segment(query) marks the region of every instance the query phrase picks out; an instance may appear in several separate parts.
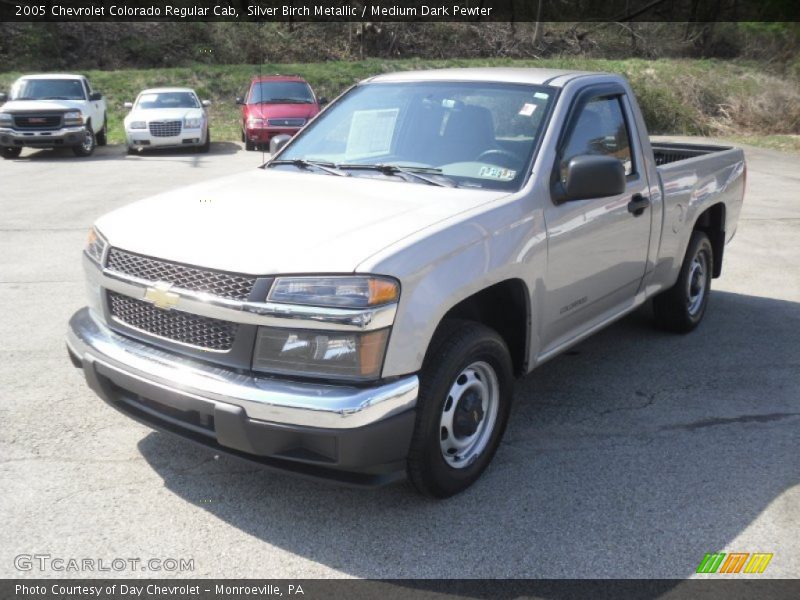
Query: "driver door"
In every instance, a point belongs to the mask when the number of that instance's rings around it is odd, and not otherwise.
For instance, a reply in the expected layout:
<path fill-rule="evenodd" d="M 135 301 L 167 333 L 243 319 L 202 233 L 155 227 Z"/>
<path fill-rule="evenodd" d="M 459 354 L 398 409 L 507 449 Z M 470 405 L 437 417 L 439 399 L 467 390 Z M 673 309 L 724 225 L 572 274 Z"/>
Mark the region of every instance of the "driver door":
<path fill-rule="evenodd" d="M 587 154 L 612 156 L 621 160 L 625 169 L 626 187 L 622 195 L 581 200 L 559 200 L 553 191 L 544 212 L 548 244 L 548 260 L 545 278 L 543 354 L 556 349 L 573 338 L 631 307 L 644 275 L 651 228 L 651 209 L 632 211 L 631 200 L 646 204 L 648 189 L 640 145 L 629 124 L 634 122 L 623 99 L 624 90 L 620 88 L 609 93 L 608 89 L 579 96 L 572 110 L 561 140 L 553 178 L 555 182 L 564 177 L 566 166 L 573 157 Z"/>

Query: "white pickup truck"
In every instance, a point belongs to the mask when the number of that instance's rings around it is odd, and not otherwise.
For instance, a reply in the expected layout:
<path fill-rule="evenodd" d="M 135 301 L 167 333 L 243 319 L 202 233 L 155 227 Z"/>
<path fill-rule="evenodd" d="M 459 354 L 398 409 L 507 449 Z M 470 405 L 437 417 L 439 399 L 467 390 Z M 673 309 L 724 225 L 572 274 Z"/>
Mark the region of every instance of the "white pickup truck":
<path fill-rule="evenodd" d="M 624 78 L 610 74 L 531 69 L 469 69 L 386 74 L 361 82 L 339 97 L 260 169 L 164 194 L 122 208 L 97 220 L 84 254 L 90 304 L 71 318 L 67 343 L 71 358 L 103 400 L 139 421 L 259 463 L 300 474 L 368 486 L 407 476 L 421 492 L 437 497 L 451 496 L 473 483 L 490 463 L 508 421 L 514 380 L 653 298 L 657 325 L 679 333 L 694 330 L 707 310 L 711 280 L 720 275 L 725 244 L 733 237 L 742 204 L 746 172 L 741 149 L 651 143 L 633 93 Z"/>
<path fill-rule="evenodd" d="M 93 91 L 88 79 L 81 75 L 58 74 L 20 76 L 12 86 L 9 94 L 0 93 L 0 102 L 4 103 L 0 108 L 0 155 L 7 159 L 19 157 L 23 147 L 46 148 L 70 146 L 76 156 L 90 156 L 97 145 L 105 145 L 107 140 L 107 112 L 106 103 L 101 93 Z"/>

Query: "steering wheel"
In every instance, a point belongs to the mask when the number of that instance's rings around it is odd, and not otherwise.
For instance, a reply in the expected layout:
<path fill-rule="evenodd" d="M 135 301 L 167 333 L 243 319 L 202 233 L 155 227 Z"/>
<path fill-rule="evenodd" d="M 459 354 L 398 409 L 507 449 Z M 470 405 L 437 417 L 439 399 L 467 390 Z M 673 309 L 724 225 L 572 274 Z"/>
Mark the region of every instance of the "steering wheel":
<path fill-rule="evenodd" d="M 476 162 L 491 162 L 486 159 L 494 157 L 501 159 L 507 159 L 507 161 L 501 161 L 501 166 L 518 166 L 520 162 L 519 156 L 507 150 L 497 148 L 495 149 L 490 149 L 483 152 L 477 157 Z"/>

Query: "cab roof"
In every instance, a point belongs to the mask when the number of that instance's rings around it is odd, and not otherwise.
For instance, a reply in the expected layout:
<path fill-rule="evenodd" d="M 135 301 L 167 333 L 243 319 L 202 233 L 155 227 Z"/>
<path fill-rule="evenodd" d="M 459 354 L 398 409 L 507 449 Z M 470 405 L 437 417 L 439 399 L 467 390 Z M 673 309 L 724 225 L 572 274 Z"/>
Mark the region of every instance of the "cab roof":
<path fill-rule="evenodd" d="M 141 90 L 140 94 L 166 93 L 181 92 L 196 93 L 192 88 L 182 87 L 161 87 L 159 88 L 152 88 Z"/>
<path fill-rule="evenodd" d="M 82 79 L 86 78 L 82 75 L 72 74 L 57 73 L 55 74 L 40 74 L 24 75 L 19 78 L 22 79 L 67 79 L 65 80 L 74 79 Z"/>
<path fill-rule="evenodd" d="M 256 75 L 252 77 L 252 82 L 277 81 L 295 81 L 306 82 L 304 78 L 303 78 L 298 75 L 285 75 L 275 74 L 273 75 Z"/>
<path fill-rule="evenodd" d="M 371 82 L 430 81 L 460 81 L 491 82 L 548 85 L 555 87 L 563 87 L 569 81 L 578 77 L 603 75 L 619 80 L 619 75 L 609 73 L 555 69 L 488 67 L 486 68 L 457 68 L 399 72 L 395 72 L 378 75 L 367 80 Z"/>

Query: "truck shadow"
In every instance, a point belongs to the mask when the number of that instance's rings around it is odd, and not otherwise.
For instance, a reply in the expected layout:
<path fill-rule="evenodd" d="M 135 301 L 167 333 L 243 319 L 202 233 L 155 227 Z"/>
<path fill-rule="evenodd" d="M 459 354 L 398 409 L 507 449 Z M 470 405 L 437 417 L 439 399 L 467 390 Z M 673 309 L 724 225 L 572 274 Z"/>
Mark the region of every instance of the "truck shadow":
<path fill-rule="evenodd" d="M 227 155 L 234 154 L 243 150 L 241 145 L 233 142 L 212 142 L 210 151 L 206 153 L 198 153 L 192 148 L 184 148 L 147 151 L 143 153 L 134 155 L 128 155 L 125 144 L 111 144 L 101 147 L 97 147 L 92 155 L 88 157 L 76 157 L 70 148 L 62 148 L 42 149 L 28 148 L 24 149 L 20 157 L 5 162 L 31 161 L 44 162 L 58 161 L 93 162 L 99 161 L 143 159 L 154 157 L 162 158 L 177 157 L 193 157 L 199 159 L 215 155 Z"/>
<path fill-rule="evenodd" d="M 249 535 L 348 575 L 373 578 L 517 578 L 672 578 L 692 575 L 705 553 L 723 549 L 754 522 L 765 509 L 798 481 L 800 458 L 797 448 L 800 409 L 797 404 L 800 315 L 799 303 L 716 291 L 704 324 L 692 335 L 676 336 L 654 331 L 643 309 L 546 364 L 518 383 L 515 406 L 503 445 L 482 480 L 462 495 L 440 503 L 419 497 L 406 485 L 373 490 L 352 490 L 269 473 L 163 434 L 151 433 L 141 440 L 138 447 L 168 489 Z M 731 551 L 772 552 L 773 548 L 736 547 Z M 222 571 L 241 575 L 233 563 Z M 781 564 L 777 553 L 771 565 Z"/>

